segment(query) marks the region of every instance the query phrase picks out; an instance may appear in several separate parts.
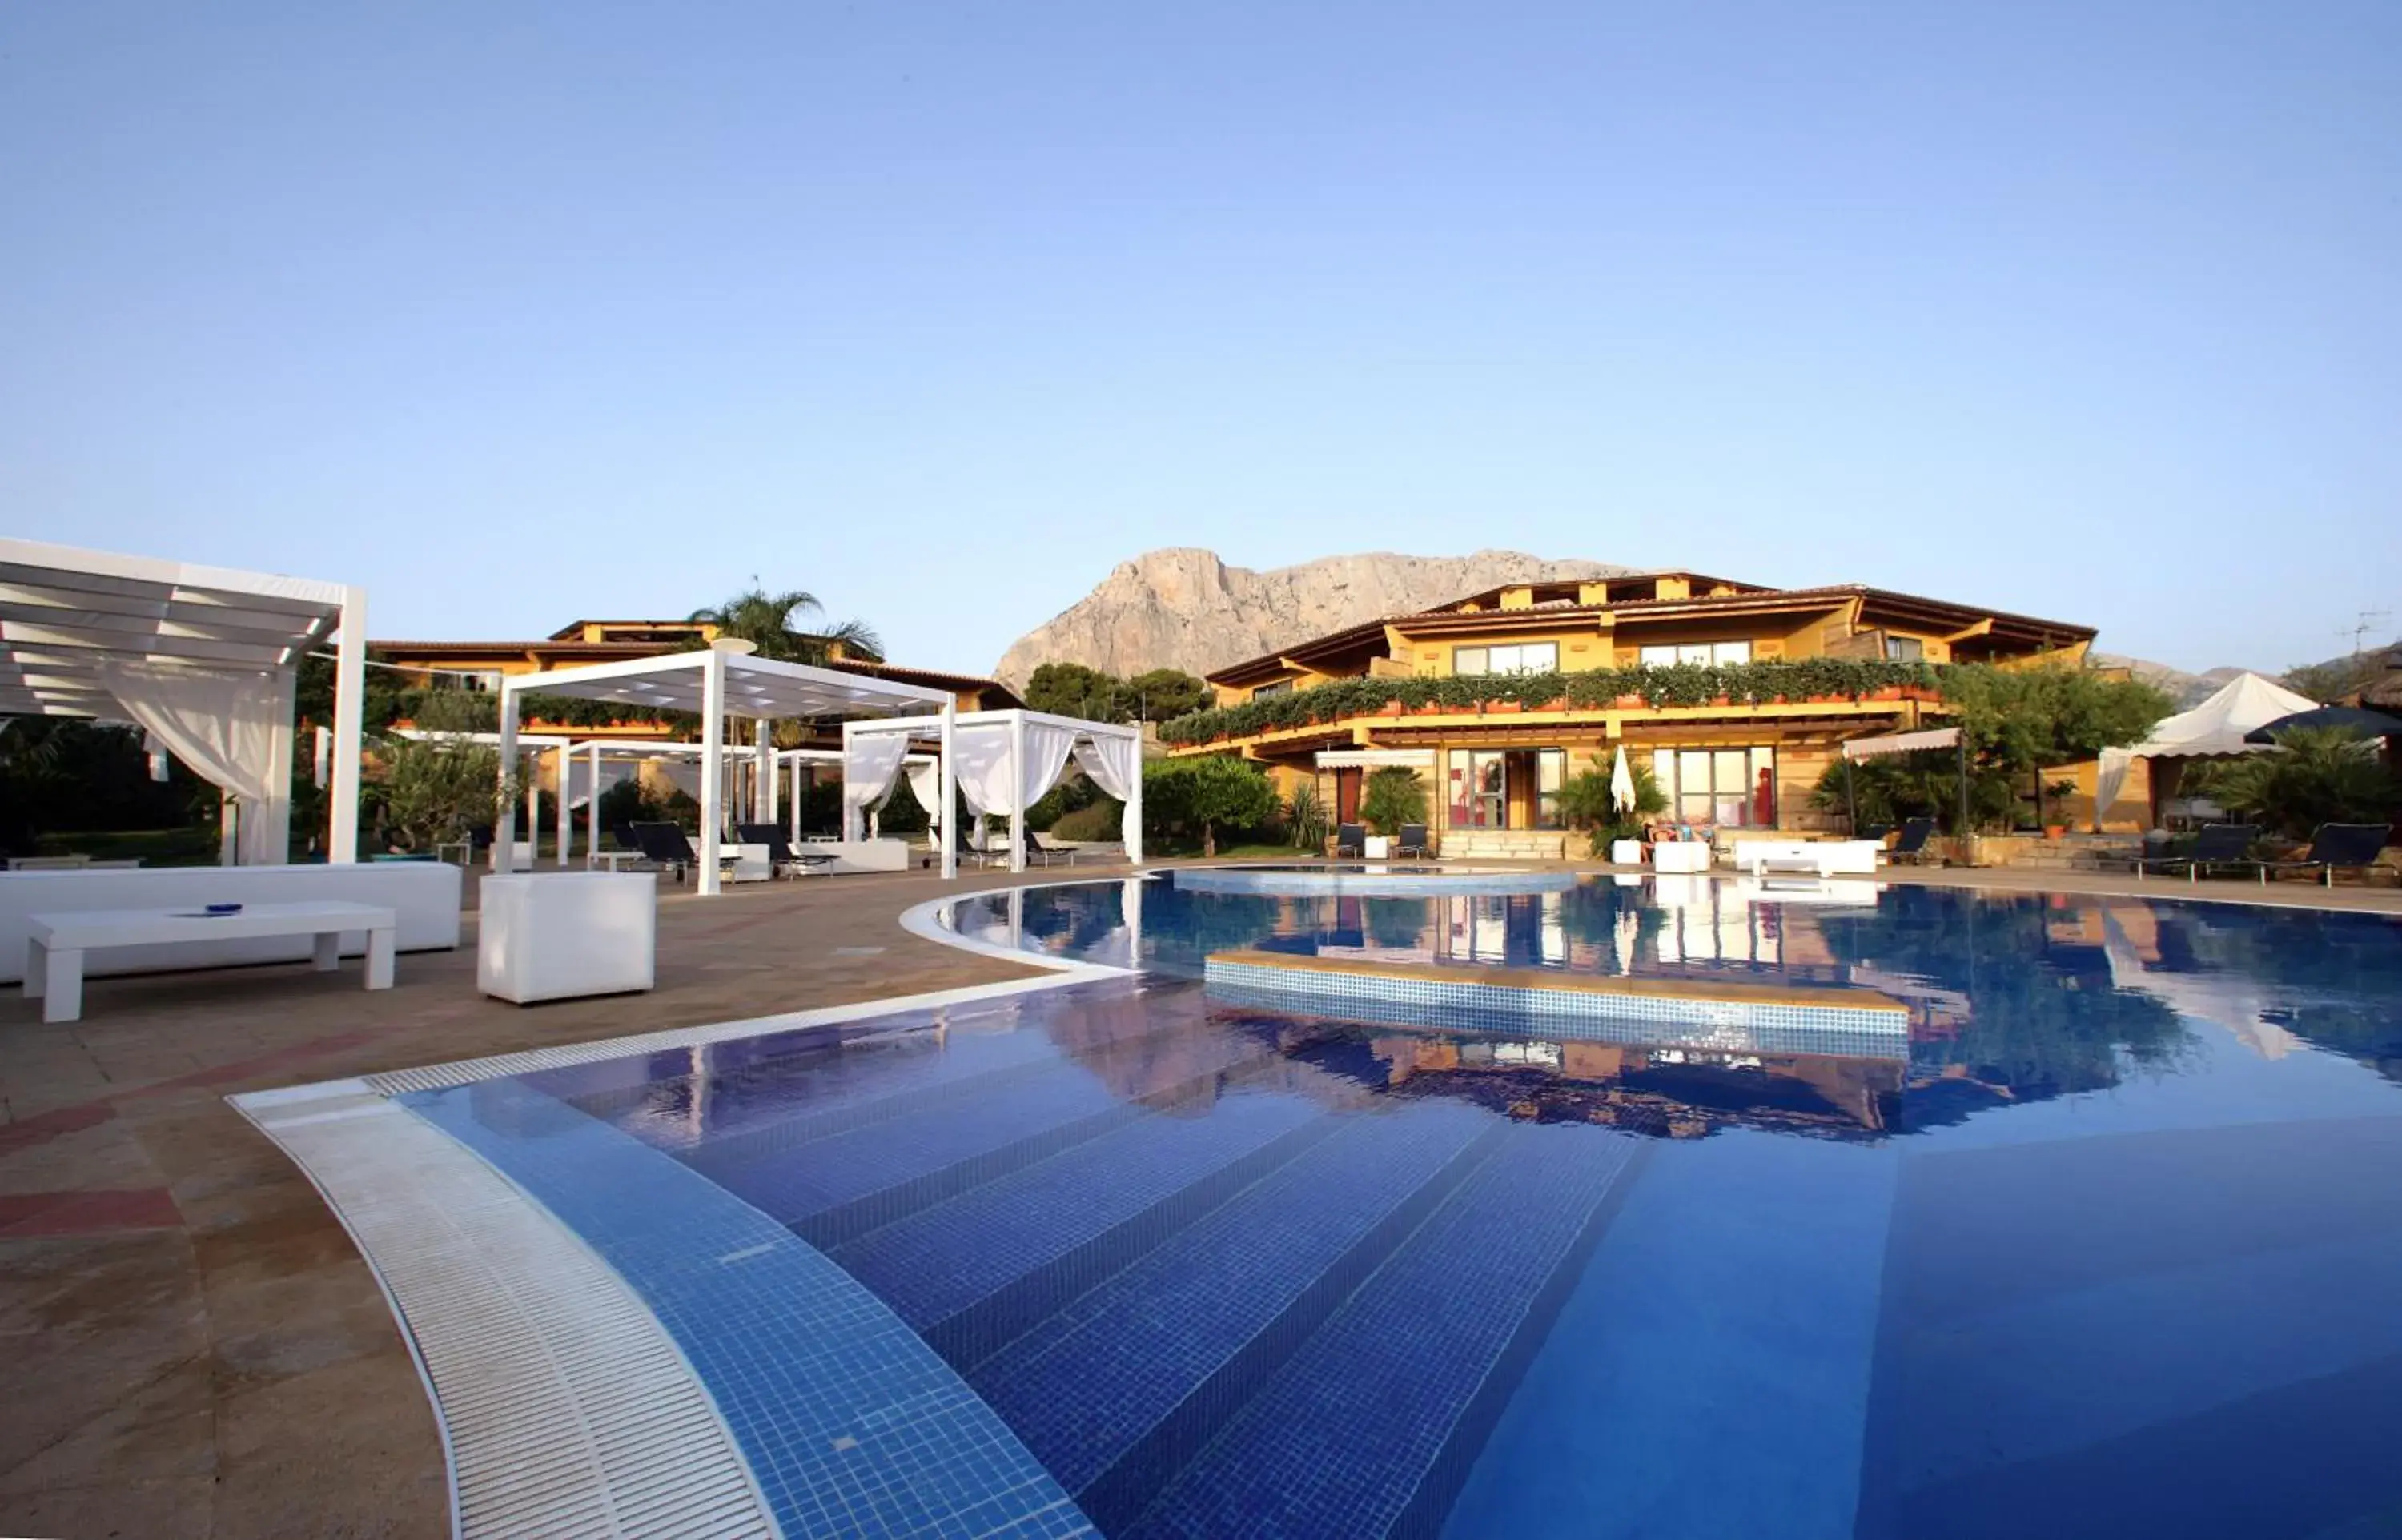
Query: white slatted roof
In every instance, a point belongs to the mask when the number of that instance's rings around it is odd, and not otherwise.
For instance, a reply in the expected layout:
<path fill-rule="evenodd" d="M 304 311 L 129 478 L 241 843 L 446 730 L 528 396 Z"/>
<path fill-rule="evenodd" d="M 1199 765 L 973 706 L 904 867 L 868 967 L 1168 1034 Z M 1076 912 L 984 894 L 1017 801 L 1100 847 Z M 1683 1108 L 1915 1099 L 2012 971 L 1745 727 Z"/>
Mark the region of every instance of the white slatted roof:
<path fill-rule="evenodd" d="M 0 713 L 88 716 L 115 715 L 117 703 L 98 681 L 98 664 L 176 662 L 222 667 L 268 669 L 290 667 L 337 629 L 347 590 L 342 584 L 0 538 Z"/>
<path fill-rule="evenodd" d="M 830 668 L 727 653 L 725 662 L 725 712 L 739 717 L 776 719 L 874 715 L 952 704 L 951 692 Z M 531 693 L 605 700 L 665 710 L 701 712 L 709 651 L 695 651 L 504 678 L 502 686 L 512 695 Z"/>

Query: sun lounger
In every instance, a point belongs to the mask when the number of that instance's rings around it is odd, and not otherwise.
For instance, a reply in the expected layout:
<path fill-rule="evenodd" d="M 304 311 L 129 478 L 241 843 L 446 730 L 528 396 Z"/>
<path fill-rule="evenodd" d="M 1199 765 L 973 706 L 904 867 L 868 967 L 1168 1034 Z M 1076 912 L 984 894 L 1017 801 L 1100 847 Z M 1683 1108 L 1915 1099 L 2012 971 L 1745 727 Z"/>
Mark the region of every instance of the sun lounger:
<path fill-rule="evenodd" d="M 1423 825 L 1405 825 L 1401 826 L 1393 846 L 1392 854 L 1398 858 L 1414 855 L 1423 858 L 1429 855 L 1428 827 Z"/>
<path fill-rule="evenodd" d="M 2315 832 L 2309 850 L 2300 859 L 2250 862 L 2258 869 L 2261 884 L 2266 885 L 2271 874 L 2297 872 L 2318 873 L 2323 885 L 2331 887 L 2334 873 L 2340 869 L 2360 871 L 2364 884 L 2378 864 L 2378 856 L 2385 846 L 2389 831 L 2384 824 L 2324 824 Z"/>
<path fill-rule="evenodd" d="M 1884 854 L 1888 864 L 1905 861 L 1919 863 L 1927 859 L 1926 845 L 1936 827 L 1935 818 L 1923 817 L 1906 819 L 1897 844 Z"/>
<path fill-rule="evenodd" d="M 2183 865 L 2190 881 L 2197 881 L 2205 869 L 2218 866 L 2249 864 L 2248 852 L 2258 832 L 2253 825 L 2223 824 L 2204 827 L 2198 832 L 2193 847 L 2184 854 L 2168 856 L 2138 856 L 2130 859 L 2136 878 L 2141 881 L 2151 868 L 2172 869 Z"/>
<path fill-rule="evenodd" d="M 1364 859 L 1366 835 L 1365 825 L 1357 823 L 1345 823 L 1338 826 L 1334 841 L 1333 856 L 1338 859 L 1347 854 Z"/>
<path fill-rule="evenodd" d="M 1028 834 L 1031 841 L 1029 856 L 1039 854 L 1046 865 L 1056 861 L 1064 861 L 1072 865 L 1078 853 L 1074 848 L 1058 845 L 1047 832 L 1035 832 Z"/>
<path fill-rule="evenodd" d="M 683 831 L 676 824 L 666 822 L 637 822 L 628 826 L 646 858 L 662 869 L 671 872 L 679 884 L 683 881 L 684 873 L 697 863 L 698 858 Z M 719 859 L 722 870 L 736 863 L 739 858 L 732 852 L 721 852 Z"/>
<path fill-rule="evenodd" d="M 796 853 L 791 846 L 782 827 L 775 824 L 738 823 L 735 830 L 740 843 L 767 846 L 770 869 L 775 873 L 806 874 L 818 868 L 832 865 L 836 858 L 830 853 Z"/>

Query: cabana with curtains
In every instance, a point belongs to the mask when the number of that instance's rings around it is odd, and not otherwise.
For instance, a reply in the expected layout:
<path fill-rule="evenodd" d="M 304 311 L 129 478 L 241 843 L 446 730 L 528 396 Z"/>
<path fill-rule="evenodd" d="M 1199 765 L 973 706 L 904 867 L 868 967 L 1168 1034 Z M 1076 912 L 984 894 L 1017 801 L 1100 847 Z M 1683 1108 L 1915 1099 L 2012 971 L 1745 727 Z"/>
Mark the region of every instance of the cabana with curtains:
<path fill-rule="evenodd" d="M 0 538 L 0 713 L 74 716 L 131 722 L 145 730 L 154 755 L 163 749 L 222 791 L 229 818 L 224 865 L 276 865 L 288 860 L 296 680 L 302 659 L 338 635 L 326 858 L 337 865 L 356 862 L 366 591 L 357 586 Z"/>
<path fill-rule="evenodd" d="M 1025 810 L 1055 786 L 1071 757 L 1103 792 L 1123 802 L 1122 835 L 1129 862 L 1140 863 L 1142 802 L 1140 729 L 1015 708 L 959 713 L 954 719 L 907 718 L 847 722 L 844 727 L 844 836 L 857 839 L 865 813 L 883 804 L 914 743 L 927 740 L 940 725 L 949 737 L 939 755 L 941 786 L 935 788 L 937 817 L 952 804 L 947 785 L 954 782 L 973 816 L 1006 816 L 1010 821 L 1011 871 L 1025 868 Z M 946 876 L 951 874 L 958 841 L 938 834 Z"/>
<path fill-rule="evenodd" d="M 2144 741 L 2128 748 L 2104 749 L 2098 757 L 2093 815 L 2097 825 L 2122 790 L 2134 759 L 2157 762 L 2151 775 L 2150 805 L 2147 811 L 2147 826 L 2160 825 L 2162 804 L 2174 798 L 2184 761 L 2228 758 L 2257 752 L 2261 746 L 2245 741 L 2247 733 L 2290 714 L 2312 709 L 2317 703 L 2252 673 L 2238 675 L 2195 708 L 2161 720 Z"/>
<path fill-rule="evenodd" d="M 726 812 L 726 718 L 748 718 L 754 723 L 752 747 L 730 751 L 752 754 L 765 769 L 763 796 L 772 795 L 774 753 L 768 724 L 780 719 L 855 717 L 939 707 L 939 715 L 909 719 L 927 722 L 947 747 L 957 704 L 951 693 L 840 670 L 755 657 L 742 642 L 722 639 L 706 649 L 503 678 L 499 722 L 502 763 L 512 764 L 522 698 L 531 693 L 612 701 L 656 711 L 688 711 L 700 716 L 699 834 L 696 890 L 705 896 L 720 892 L 719 858 Z M 495 839 L 504 849 L 514 843 L 515 809 L 504 809 Z M 945 846 L 944 875 L 955 875 L 955 863 Z M 951 757 L 945 754 L 942 778 L 950 779 Z"/>

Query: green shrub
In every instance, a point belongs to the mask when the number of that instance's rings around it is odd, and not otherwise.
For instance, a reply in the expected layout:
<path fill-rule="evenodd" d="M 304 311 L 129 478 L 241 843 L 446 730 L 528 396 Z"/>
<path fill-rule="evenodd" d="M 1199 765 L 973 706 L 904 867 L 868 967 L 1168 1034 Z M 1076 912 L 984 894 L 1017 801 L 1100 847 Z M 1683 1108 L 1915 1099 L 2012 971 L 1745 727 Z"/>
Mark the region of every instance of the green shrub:
<path fill-rule="evenodd" d="M 1215 856 L 1217 832 L 1254 830 L 1272 819 L 1279 806 L 1266 774 L 1257 764 L 1221 755 L 1152 761 L 1144 765 L 1143 801 L 1146 833 L 1199 834 L 1205 855 Z"/>
<path fill-rule="evenodd" d="M 1360 804 L 1360 818 L 1380 835 L 1396 835 L 1403 826 L 1427 822 L 1428 795 L 1425 781 L 1416 771 L 1404 766 L 1389 765 L 1372 771 L 1365 779 Z"/>
<path fill-rule="evenodd" d="M 1078 842 L 1111 842 L 1122 838 L 1123 804 L 1103 796 L 1083 807 L 1063 813 L 1050 828 L 1050 832 L 1056 839 Z"/>

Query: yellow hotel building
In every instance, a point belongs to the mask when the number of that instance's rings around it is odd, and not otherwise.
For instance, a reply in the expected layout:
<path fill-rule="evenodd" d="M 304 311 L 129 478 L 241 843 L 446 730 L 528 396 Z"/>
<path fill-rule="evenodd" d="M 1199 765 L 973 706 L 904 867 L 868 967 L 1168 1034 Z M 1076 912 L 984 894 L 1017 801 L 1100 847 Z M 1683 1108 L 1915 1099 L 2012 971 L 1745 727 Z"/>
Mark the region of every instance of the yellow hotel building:
<path fill-rule="evenodd" d="M 1282 795 L 1312 777 L 1330 813 L 1352 822 L 1365 773 L 1388 763 L 1418 769 L 1431 784 L 1430 833 L 1447 857 L 1559 857 L 1567 846 L 1554 802 L 1566 777 L 1624 744 L 1632 763 L 1651 766 L 1676 819 L 1697 827 L 1827 828 L 1832 820 L 1807 808 L 1808 795 L 1845 739 L 1940 722 L 1944 708 L 1932 688 L 1883 684 L 1858 692 L 1802 687 L 1802 669 L 1788 693 L 1770 699 L 1668 702 L 1628 694 L 1594 702 L 1581 686 L 1548 700 L 1465 701 L 1464 693 L 1401 686 L 1396 694 L 1448 697 L 1408 704 L 1372 687 L 1350 693 L 1350 706 L 1332 719 L 1272 725 L 1241 718 L 1223 734 L 1207 714 L 1192 722 L 1174 753 L 1236 753 L 1268 765 Z M 1607 669 L 1833 660 L 1911 664 L 2080 662 L 2095 629 L 1854 584 L 1784 590 L 1675 570 L 1584 581 L 1496 587 L 1427 612 L 1365 623 L 1209 674 L 1220 708 L 1237 708 L 1338 681 L 1422 681 L 1511 675 L 1574 675 Z"/>

